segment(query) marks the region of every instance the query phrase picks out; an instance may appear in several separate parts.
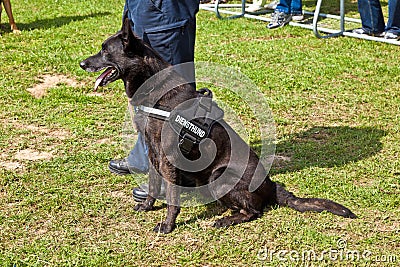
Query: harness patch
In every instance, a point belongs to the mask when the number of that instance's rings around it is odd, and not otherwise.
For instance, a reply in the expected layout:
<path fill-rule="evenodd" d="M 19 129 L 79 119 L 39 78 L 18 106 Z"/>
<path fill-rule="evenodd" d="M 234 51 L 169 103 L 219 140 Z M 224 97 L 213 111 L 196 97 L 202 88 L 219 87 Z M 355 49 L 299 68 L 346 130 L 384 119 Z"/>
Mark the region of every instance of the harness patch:
<path fill-rule="evenodd" d="M 202 138 L 204 137 L 206 133 L 205 131 L 189 121 L 185 118 L 180 116 L 181 115 L 176 115 L 175 122 L 179 123 L 182 126 L 186 129 L 193 133 L 195 135 L 200 138 Z"/>
<path fill-rule="evenodd" d="M 224 114 L 223 110 L 212 100 L 212 94 L 210 90 L 206 89 L 200 89 L 198 97 L 184 102 L 172 111 L 169 118 L 169 124 L 179 136 L 179 147 L 184 154 L 190 153 L 194 145 L 200 144 L 203 139 L 207 138 L 214 124 L 223 118 Z"/>

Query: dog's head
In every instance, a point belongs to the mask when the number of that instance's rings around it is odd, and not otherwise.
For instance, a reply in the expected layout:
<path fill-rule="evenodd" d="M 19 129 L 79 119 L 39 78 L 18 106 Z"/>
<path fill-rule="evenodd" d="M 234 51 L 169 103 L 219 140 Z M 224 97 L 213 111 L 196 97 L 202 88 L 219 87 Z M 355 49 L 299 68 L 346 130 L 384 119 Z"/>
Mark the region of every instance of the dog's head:
<path fill-rule="evenodd" d="M 131 97 L 137 88 L 143 82 L 143 78 L 147 77 L 142 73 L 147 71 L 145 60 L 153 58 L 160 62 L 164 62 L 158 54 L 148 45 L 133 33 L 130 20 L 125 15 L 121 30 L 116 33 L 103 42 L 100 52 L 80 62 L 80 67 L 86 71 L 91 72 L 98 72 L 104 70 L 104 71 L 96 80 L 94 90 L 95 90 L 100 86 L 105 86 L 121 78 L 124 81 L 128 97 Z M 134 88 L 128 88 L 132 87 L 132 83 L 135 83 Z"/>

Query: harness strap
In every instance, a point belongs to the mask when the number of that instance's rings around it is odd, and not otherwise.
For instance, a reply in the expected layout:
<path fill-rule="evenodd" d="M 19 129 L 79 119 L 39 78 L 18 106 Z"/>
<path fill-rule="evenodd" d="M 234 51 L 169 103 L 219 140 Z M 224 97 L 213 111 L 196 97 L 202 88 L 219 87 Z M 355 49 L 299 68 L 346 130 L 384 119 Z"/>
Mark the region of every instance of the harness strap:
<path fill-rule="evenodd" d="M 170 112 L 163 110 L 154 108 L 141 105 L 139 106 L 137 106 L 138 111 L 141 111 L 147 114 L 148 116 L 153 117 L 164 120 L 168 120 L 168 119 L 170 116 Z"/>

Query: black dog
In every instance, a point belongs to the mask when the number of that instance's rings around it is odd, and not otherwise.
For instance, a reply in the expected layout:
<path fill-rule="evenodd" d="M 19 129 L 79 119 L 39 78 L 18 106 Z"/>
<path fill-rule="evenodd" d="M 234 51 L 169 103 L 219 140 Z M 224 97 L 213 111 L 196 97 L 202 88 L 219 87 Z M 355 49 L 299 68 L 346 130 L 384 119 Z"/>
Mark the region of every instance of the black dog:
<path fill-rule="evenodd" d="M 215 183 L 209 189 L 209 193 L 233 211 L 233 215 L 222 218 L 215 222 L 215 227 L 224 227 L 253 220 L 262 216 L 263 210 L 266 206 L 274 205 L 287 206 L 299 211 L 327 211 L 340 216 L 351 218 L 357 218 L 348 208 L 329 200 L 316 198 L 298 198 L 270 179 L 263 168 L 256 153 L 221 119 L 216 119 L 209 129 L 208 140 L 213 142 L 193 142 L 184 150 L 181 145 L 187 141 L 176 132 L 168 121 L 150 115 L 145 112 L 138 112 L 135 116 L 135 122 L 139 131 L 145 135 L 145 139 L 149 149 L 149 159 L 152 166 L 149 173 L 149 195 L 144 202 L 136 205 L 134 209 L 138 211 L 152 211 L 155 200 L 159 193 L 160 183 L 159 174 L 166 180 L 167 215 L 166 220 L 156 226 L 154 230 L 169 234 L 175 227 L 176 218 L 180 211 L 180 186 L 189 180 L 197 186 L 205 186 Z M 178 78 L 171 72 L 158 79 L 161 84 L 143 92 L 138 92 L 139 88 L 152 76 L 170 67 L 154 50 L 133 34 L 129 19 L 124 19 L 122 29 L 103 43 L 101 51 L 81 62 L 80 67 L 89 72 L 97 72 L 106 69 L 96 80 L 95 87 L 106 85 L 119 79 L 124 82 L 126 93 L 133 105 L 137 106 L 150 104 L 160 109 L 173 112 L 181 107 L 182 103 L 188 102 L 187 108 L 194 105 L 198 99 L 207 99 L 189 84 L 179 84 L 168 90 L 164 90 L 169 84 Z M 195 171 L 186 170 L 176 165 L 174 161 L 182 150 L 186 160 L 195 161 L 205 155 L 206 159 L 212 159 L 205 168 Z M 254 178 L 261 178 L 261 185 L 253 191 L 248 188 Z M 201 122 L 207 122 L 206 118 L 198 118 L 193 124 Z M 234 145 L 241 153 L 231 154 Z M 206 153 L 214 149 L 215 154 L 208 158 Z M 218 111 L 218 107 L 210 106 Z M 249 152 L 243 155 L 243 151 Z"/>

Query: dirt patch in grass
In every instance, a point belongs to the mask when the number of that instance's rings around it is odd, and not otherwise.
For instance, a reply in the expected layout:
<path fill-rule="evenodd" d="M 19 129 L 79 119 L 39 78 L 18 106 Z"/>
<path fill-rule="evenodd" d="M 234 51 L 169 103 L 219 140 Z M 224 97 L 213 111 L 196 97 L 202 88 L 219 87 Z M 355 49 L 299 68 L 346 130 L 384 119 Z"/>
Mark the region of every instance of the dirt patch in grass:
<path fill-rule="evenodd" d="M 7 160 L 10 156 L 2 151 L 1 151 L 2 153 L 0 155 L 0 167 L 10 171 L 14 171 L 19 169 L 23 169 L 24 165 L 20 162 L 15 161 L 11 160 Z M 1 195 L 0 193 L 0 197 L 1 199 Z M 1 190 L 0 192 L 1 194 Z"/>
<path fill-rule="evenodd" d="M 86 95 L 91 96 L 95 96 L 99 97 L 104 96 L 104 93 L 100 92 L 91 92 Z"/>
<path fill-rule="evenodd" d="M 19 131 L 24 131 L 9 137 L 13 140 L 1 150 L 0 163 L 0 167 L 10 171 L 23 171 L 26 162 L 33 161 L 38 161 L 49 160 L 53 158 L 57 147 L 63 143 L 63 141 L 71 136 L 70 132 L 67 130 L 58 128 L 54 129 L 43 126 L 28 125 L 16 120 L 2 120 L 3 126 L 10 127 Z M 50 145 L 43 147 L 47 142 Z M 25 144 L 23 148 L 22 149 L 21 144 Z"/>
<path fill-rule="evenodd" d="M 134 204 L 133 200 L 130 194 L 123 190 L 119 190 L 117 191 L 113 191 L 109 193 L 112 198 L 120 199 L 121 200 L 125 202 L 125 203 L 129 203 Z"/>
<path fill-rule="evenodd" d="M 28 130 L 38 137 L 42 136 L 44 138 L 50 138 L 48 137 L 56 138 L 62 140 L 64 140 L 70 136 L 70 132 L 64 129 L 52 129 L 42 126 L 28 125 L 17 122 L 13 122 L 15 123 L 12 123 L 13 128 L 25 130 Z"/>
<path fill-rule="evenodd" d="M 47 151 L 39 151 L 32 149 L 27 149 L 21 150 L 16 152 L 14 156 L 10 159 L 0 159 L 0 167 L 10 171 L 21 171 L 23 170 L 25 166 L 24 161 L 31 161 L 48 160 L 52 158 L 53 158 L 53 151 L 45 152 Z"/>
<path fill-rule="evenodd" d="M 52 158 L 53 157 L 53 153 L 52 151 L 48 152 L 42 152 L 31 149 L 23 149 L 25 150 L 18 151 L 14 156 L 15 159 L 23 161 L 26 160 L 34 161 L 41 160 L 47 160 Z"/>
<path fill-rule="evenodd" d="M 114 139 L 109 138 L 105 138 L 97 140 L 94 142 L 97 144 L 107 144 L 116 143 L 116 142 L 112 140 Z"/>
<path fill-rule="evenodd" d="M 36 98 L 40 98 L 46 95 L 49 88 L 53 88 L 58 86 L 61 84 L 65 84 L 72 87 L 77 87 L 82 85 L 74 79 L 68 77 L 63 75 L 57 74 L 49 74 L 43 76 L 39 79 L 39 83 L 32 87 L 27 89 L 27 90 L 32 96 Z"/>
<path fill-rule="evenodd" d="M 24 166 L 23 164 L 19 162 L 9 161 L 0 161 L 0 165 L 1 167 L 6 169 L 7 170 L 13 171 L 14 170 L 22 169 Z"/>

